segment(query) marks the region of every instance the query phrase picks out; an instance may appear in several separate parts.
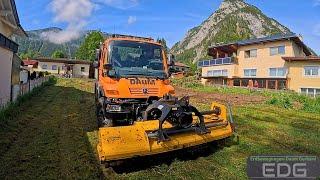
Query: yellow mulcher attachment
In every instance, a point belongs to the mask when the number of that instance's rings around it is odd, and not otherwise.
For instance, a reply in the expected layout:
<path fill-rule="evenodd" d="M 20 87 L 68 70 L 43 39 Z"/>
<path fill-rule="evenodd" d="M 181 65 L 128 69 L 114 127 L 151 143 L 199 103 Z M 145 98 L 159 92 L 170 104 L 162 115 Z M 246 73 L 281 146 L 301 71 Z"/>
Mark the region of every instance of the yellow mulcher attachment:
<path fill-rule="evenodd" d="M 144 120 L 136 121 L 133 125 L 127 126 L 110 127 L 100 128 L 99 133 L 98 153 L 101 163 L 121 160 L 135 157 L 151 155 L 162 153 L 199 145 L 226 138 L 231 136 L 234 131 L 234 124 L 232 118 L 231 110 L 228 112 L 229 118 L 227 118 L 227 109 L 224 105 L 216 103 L 212 103 L 210 111 L 200 112 L 195 108 L 189 104 L 189 98 L 186 97 L 179 100 L 170 98 L 153 102 L 144 113 Z M 149 120 L 148 121 L 149 117 L 154 117 Z"/>

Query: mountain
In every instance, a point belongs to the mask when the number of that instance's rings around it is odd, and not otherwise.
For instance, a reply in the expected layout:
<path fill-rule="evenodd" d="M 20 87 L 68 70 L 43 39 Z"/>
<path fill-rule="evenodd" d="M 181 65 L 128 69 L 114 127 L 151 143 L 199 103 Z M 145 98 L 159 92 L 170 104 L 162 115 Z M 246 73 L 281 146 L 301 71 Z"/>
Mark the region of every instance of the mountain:
<path fill-rule="evenodd" d="M 63 30 L 62 29 L 54 27 L 50 27 L 50 28 L 41 29 L 37 30 L 27 31 L 28 37 L 24 38 L 19 37 L 15 37 L 16 42 L 19 44 L 19 51 L 18 53 L 35 52 L 36 54 L 40 54 L 40 56 L 50 57 L 54 51 L 59 50 L 63 51 L 65 55 L 71 55 L 71 57 L 75 57 L 75 54 L 77 50 L 81 44 L 84 40 L 87 34 L 93 31 L 94 30 L 90 30 L 82 32 L 77 39 L 68 42 L 64 44 L 56 44 L 49 41 L 44 38 L 43 35 L 49 32 L 60 32 Z M 104 36 L 108 36 L 111 34 L 105 33 L 103 33 Z"/>
<path fill-rule="evenodd" d="M 59 50 L 63 51 L 66 55 L 69 54 L 69 50 L 72 57 L 74 57 L 75 53 L 79 46 L 84 40 L 85 36 L 86 33 L 81 34 L 79 38 L 77 39 L 64 44 L 55 44 L 49 41 L 45 40 L 44 39 L 42 35 L 43 33 L 50 32 L 57 32 L 62 31 L 62 29 L 54 27 L 42 29 L 37 30 L 27 31 L 28 37 L 24 38 L 19 37 L 15 37 L 16 41 L 19 45 L 19 53 L 25 53 L 29 51 L 35 52 L 40 54 L 42 56 L 50 57 L 55 50 Z"/>
<path fill-rule="evenodd" d="M 183 39 L 172 47 L 171 52 L 175 54 L 178 61 L 189 62 L 194 62 L 203 58 L 207 58 L 207 48 L 212 45 L 216 44 L 232 42 L 245 39 L 254 38 L 275 34 L 284 33 L 290 33 L 291 31 L 286 27 L 282 25 L 274 19 L 268 17 L 256 7 L 249 4 L 242 0 L 224 0 L 221 4 L 218 10 L 217 10 L 206 20 L 200 25 L 189 30 Z"/>

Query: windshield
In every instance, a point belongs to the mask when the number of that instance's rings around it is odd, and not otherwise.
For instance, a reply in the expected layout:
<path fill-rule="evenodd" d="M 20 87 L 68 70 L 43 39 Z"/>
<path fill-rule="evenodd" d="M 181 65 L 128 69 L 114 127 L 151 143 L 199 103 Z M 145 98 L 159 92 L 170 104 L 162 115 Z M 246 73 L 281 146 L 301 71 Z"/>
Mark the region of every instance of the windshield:
<path fill-rule="evenodd" d="M 145 43 L 129 41 L 114 41 L 110 44 L 109 51 L 109 61 L 112 65 L 114 69 L 109 72 L 109 76 L 131 77 L 129 76 L 143 76 L 150 77 L 165 78 L 166 76 L 163 63 L 162 50 L 161 46 L 149 43 Z"/>

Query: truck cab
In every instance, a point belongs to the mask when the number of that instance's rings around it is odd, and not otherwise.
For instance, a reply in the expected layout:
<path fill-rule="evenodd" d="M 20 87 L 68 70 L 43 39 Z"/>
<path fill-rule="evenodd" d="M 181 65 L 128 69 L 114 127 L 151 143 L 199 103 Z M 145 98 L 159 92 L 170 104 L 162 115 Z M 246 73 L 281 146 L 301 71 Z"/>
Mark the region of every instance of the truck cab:
<path fill-rule="evenodd" d="M 98 80 L 95 86 L 95 91 L 97 110 L 97 116 L 99 127 L 110 127 L 125 124 L 132 124 L 136 121 L 142 120 L 143 116 L 142 112 L 154 101 L 160 99 L 166 95 L 175 95 L 174 88 L 170 85 L 169 76 L 170 78 L 169 67 L 173 62 L 168 60 L 166 53 L 160 43 L 150 38 L 145 38 L 132 36 L 118 35 L 113 35 L 105 40 L 97 52 L 97 58 L 96 67 L 98 70 Z"/>

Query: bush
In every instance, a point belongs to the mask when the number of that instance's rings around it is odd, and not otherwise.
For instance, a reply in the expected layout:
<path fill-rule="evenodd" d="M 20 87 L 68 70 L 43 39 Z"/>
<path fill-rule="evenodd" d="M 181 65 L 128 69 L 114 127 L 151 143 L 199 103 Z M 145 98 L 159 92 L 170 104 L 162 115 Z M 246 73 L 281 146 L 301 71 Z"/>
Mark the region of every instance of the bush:
<path fill-rule="evenodd" d="M 284 96 L 276 96 L 278 97 L 273 96 L 270 100 L 267 101 L 267 104 L 275 105 L 288 109 L 293 108 L 293 102 L 291 98 L 286 95 L 282 95 Z"/>

